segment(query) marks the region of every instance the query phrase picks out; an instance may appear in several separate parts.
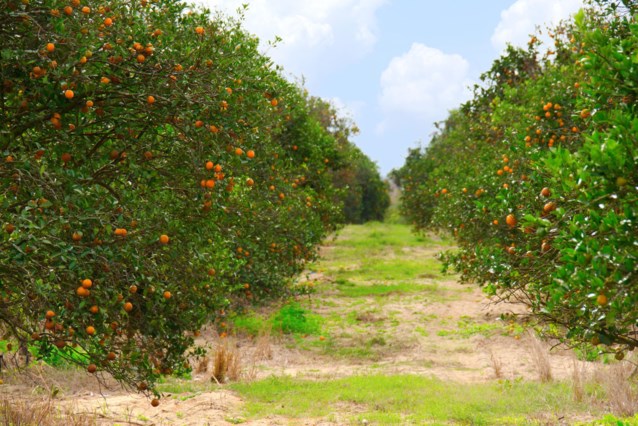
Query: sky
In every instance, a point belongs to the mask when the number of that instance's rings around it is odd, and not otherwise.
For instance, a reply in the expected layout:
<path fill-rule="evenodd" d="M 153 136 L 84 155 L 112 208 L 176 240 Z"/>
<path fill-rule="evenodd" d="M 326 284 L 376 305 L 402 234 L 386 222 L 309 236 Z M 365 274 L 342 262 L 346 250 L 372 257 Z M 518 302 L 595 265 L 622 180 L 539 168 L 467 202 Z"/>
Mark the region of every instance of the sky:
<path fill-rule="evenodd" d="M 332 102 L 339 110 L 341 115 L 352 118 L 361 131 L 352 141 L 377 164 L 383 175 L 402 165 L 409 149 L 428 143 L 435 129 L 434 123 L 445 119 L 449 111 L 470 98 L 470 89 L 509 43 L 516 46 L 525 46 L 536 27 L 557 22 L 576 12 L 582 5 L 582 0 L 457 0 L 453 1 L 411 0 L 196 0 L 202 5 L 235 16 L 238 8 L 248 3 L 243 28 L 259 37 L 263 52 L 284 68 L 284 75 L 294 81 L 303 81 L 310 93 Z M 283 40 L 274 47 L 269 44 L 277 36 Z"/>

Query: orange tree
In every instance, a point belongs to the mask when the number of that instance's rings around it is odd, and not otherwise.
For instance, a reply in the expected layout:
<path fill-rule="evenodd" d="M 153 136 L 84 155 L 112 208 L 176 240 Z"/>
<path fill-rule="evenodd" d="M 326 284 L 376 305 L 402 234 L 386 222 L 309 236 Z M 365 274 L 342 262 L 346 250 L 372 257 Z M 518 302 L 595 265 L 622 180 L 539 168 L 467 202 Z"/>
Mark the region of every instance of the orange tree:
<path fill-rule="evenodd" d="M 257 50 L 258 40 L 243 31 L 239 22 L 192 8 L 178 1 L 12 0 L 0 3 L 0 35 L 4 41 L 0 50 L 0 150 L 3 156 L 0 167 L 0 326 L 5 337 L 36 348 L 41 356 L 55 352 L 86 367 L 92 373 L 108 372 L 123 383 L 150 391 L 159 375 L 185 368 L 194 337 L 203 324 L 223 317 L 229 310 L 261 298 L 285 295 L 290 281 L 314 255 L 316 246 L 341 218 L 329 172 L 336 153 L 335 141 L 309 113 L 303 92 L 280 77 L 277 67 Z"/>
<path fill-rule="evenodd" d="M 404 166 L 393 174 L 403 186 L 402 211 L 418 229 L 445 229 L 454 234 L 460 249 L 445 256 L 447 264 L 455 267 L 465 280 L 476 281 L 497 298 L 521 302 L 529 306 L 538 319 L 560 325 L 558 335 L 569 343 L 602 343 L 621 358 L 638 344 L 637 273 L 638 157 L 636 105 L 636 44 L 638 33 L 632 3 L 597 2 L 604 6 L 580 11 L 573 20 L 549 32 L 555 43 L 540 56 L 538 39 L 533 36 L 527 50 L 510 48 L 483 77 L 483 85 L 476 88 L 474 98 L 449 116 L 427 148 L 411 150 Z"/>
<path fill-rule="evenodd" d="M 376 164 L 359 149 L 350 139 L 359 132 L 358 127 L 348 118 L 339 116 L 335 107 L 328 102 L 316 97 L 309 97 L 307 101 L 312 115 L 335 140 L 337 153 L 335 161 L 332 165 L 330 172 L 334 186 L 340 189 L 335 200 L 339 205 L 343 205 L 343 215 L 346 223 L 363 223 L 373 220 L 383 220 L 386 211 L 390 204 L 390 200 L 387 185 L 382 179 Z"/>

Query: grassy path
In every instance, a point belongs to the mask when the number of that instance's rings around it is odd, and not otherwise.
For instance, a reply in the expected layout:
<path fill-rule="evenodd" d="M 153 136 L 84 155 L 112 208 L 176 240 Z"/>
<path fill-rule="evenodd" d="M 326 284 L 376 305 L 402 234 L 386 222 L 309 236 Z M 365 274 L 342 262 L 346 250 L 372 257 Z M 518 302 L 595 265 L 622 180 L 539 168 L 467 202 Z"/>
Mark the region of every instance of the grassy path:
<path fill-rule="evenodd" d="M 492 306 L 475 287 L 459 285 L 454 276 L 443 276 L 435 254 L 449 247 L 449 242 L 415 236 L 403 225 L 372 223 L 366 225 L 346 227 L 335 240 L 324 248 L 321 261 L 312 267 L 307 279 L 316 287 L 316 293 L 311 299 L 300 299 L 295 306 L 304 310 L 303 317 L 287 318 L 292 323 L 300 323 L 301 333 L 275 340 L 272 358 L 259 363 L 255 381 L 231 386 L 245 401 L 243 415 L 254 421 L 277 424 L 570 424 L 599 414 L 589 404 L 574 402 L 571 386 L 566 380 L 572 373 L 574 358 L 571 353 L 556 352 L 550 356 L 546 348 L 526 332 L 523 325 L 499 319 L 508 307 Z M 548 367 L 553 379 L 548 383 L 539 383 L 539 371 Z M 252 324 L 269 324 L 266 314 L 252 318 Z M 535 348 L 543 353 L 536 363 L 530 354 Z M 279 314 L 270 313 L 271 320 Z"/>

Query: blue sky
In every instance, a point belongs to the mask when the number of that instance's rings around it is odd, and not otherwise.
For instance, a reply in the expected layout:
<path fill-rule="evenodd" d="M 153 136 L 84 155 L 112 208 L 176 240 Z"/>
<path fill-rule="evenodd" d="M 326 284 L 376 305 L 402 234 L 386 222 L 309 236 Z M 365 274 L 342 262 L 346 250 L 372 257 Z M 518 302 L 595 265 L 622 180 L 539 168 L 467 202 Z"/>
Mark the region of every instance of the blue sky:
<path fill-rule="evenodd" d="M 286 75 L 292 79 L 303 78 L 310 93 L 332 101 L 345 114 L 356 122 L 362 132 L 353 140 L 379 167 L 383 175 L 401 166 L 409 148 L 428 143 L 434 128 L 433 123 L 446 117 L 449 110 L 458 106 L 469 97 L 468 87 L 479 81 L 479 75 L 487 70 L 508 42 L 515 45 L 524 45 L 536 26 L 558 21 L 577 11 L 583 0 L 458 0 L 452 1 L 404 0 L 197 0 L 211 9 L 219 9 L 231 15 L 245 2 L 249 5 L 245 18 L 245 28 L 261 38 L 263 51 L 284 67 Z M 273 40 L 276 35 L 284 39 L 276 48 L 268 47 L 267 40 Z"/>

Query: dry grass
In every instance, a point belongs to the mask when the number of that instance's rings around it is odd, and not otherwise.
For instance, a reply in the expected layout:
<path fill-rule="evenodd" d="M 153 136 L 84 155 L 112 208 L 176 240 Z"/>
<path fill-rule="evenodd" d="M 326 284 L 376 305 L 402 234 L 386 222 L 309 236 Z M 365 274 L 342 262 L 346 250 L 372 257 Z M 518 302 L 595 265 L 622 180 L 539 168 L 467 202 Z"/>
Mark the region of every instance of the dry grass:
<path fill-rule="evenodd" d="M 255 349 L 253 353 L 253 362 L 272 359 L 273 354 L 272 350 L 271 341 L 271 329 L 266 329 L 259 332 L 255 344 Z"/>
<path fill-rule="evenodd" d="M 572 380 L 572 391 L 573 397 L 576 402 L 582 402 L 584 398 L 585 394 L 585 385 L 588 380 L 587 368 L 585 363 L 573 359 Z"/>
<path fill-rule="evenodd" d="M 82 426 L 97 425 L 98 421 L 96 415 L 78 414 L 68 410 L 62 411 L 55 405 L 51 399 L 39 401 L 0 397 L 0 424 L 4 425 L 19 426 Z"/>
<path fill-rule="evenodd" d="M 499 379 L 503 378 L 503 365 L 502 361 L 498 358 L 496 356 L 492 350 L 490 350 L 490 357 L 491 363 L 494 373 L 495 378 Z"/>
<path fill-rule="evenodd" d="M 597 371 L 595 375 L 595 380 L 602 385 L 605 390 L 610 411 L 618 416 L 631 416 L 638 411 L 638 393 L 632 383 L 631 376 L 635 369 L 634 364 L 627 362 L 621 362 Z"/>
<path fill-rule="evenodd" d="M 236 344 L 229 339 L 222 339 L 218 344 L 213 358 L 212 373 L 211 380 L 221 384 L 227 381 L 237 381 L 241 378 L 242 370 L 241 356 Z"/>
<path fill-rule="evenodd" d="M 543 384 L 552 381 L 552 377 L 551 364 L 549 358 L 549 353 L 542 343 L 535 334 L 530 333 L 530 337 L 531 359 L 538 373 L 539 379 Z"/>

